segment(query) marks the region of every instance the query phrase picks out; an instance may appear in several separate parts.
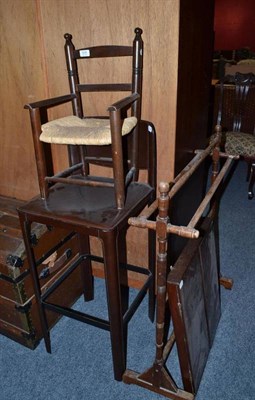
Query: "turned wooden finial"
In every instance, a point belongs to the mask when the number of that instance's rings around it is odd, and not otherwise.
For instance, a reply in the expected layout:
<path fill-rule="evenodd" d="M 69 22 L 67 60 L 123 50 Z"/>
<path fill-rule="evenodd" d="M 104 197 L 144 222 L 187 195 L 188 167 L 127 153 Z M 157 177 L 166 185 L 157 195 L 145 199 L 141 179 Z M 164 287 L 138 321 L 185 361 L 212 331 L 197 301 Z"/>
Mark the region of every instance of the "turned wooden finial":
<path fill-rule="evenodd" d="M 216 134 L 221 133 L 222 129 L 221 125 L 216 125 L 215 128 L 215 132 L 218 133 Z"/>
<path fill-rule="evenodd" d="M 71 41 L 72 39 L 72 35 L 68 33 L 66 33 L 65 32 L 64 37 L 66 40 L 67 41 Z"/>
<path fill-rule="evenodd" d="M 159 213 L 158 215 L 159 219 L 165 219 L 166 224 L 167 222 L 168 217 L 169 197 L 168 195 L 169 191 L 169 184 L 166 182 L 160 182 L 159 186 L 159 190 L 160 194 L 158 200 L 158 207 Z"/>
<path fill-rule="evenodd" d="M 219 146 L 221 141 L 222 129 L 221 125 L 218 125 L 218 123 L 215 127 L 215 137 L 217 138 L 218 142 L 215 147 Z"/>
<path fill-rule="evenodd" d="M 163 193 L 161 194 L 165 194 L 169 192 L 169 183 L 165 182 L 160 182 L 159 186 L 159 190 L 160 194 Z"/>
<path fill-rule="evenodd" d="M 134 31 L 137 37 L 138 35 L 140 37 L 142 35 L 143 31 L 141 28 L 137 27 L 136 27 Z"/>

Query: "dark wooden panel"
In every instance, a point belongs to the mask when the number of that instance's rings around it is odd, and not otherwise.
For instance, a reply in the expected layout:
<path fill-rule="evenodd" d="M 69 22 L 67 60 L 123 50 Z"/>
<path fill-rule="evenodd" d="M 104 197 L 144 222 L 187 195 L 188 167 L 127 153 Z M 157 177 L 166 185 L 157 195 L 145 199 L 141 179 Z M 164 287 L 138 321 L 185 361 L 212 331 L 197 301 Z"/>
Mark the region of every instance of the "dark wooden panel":
<path fill-rule="evenodd" d="M 180 289 L 180 297 L 183 308 L 183 314 L 189 350 L 189 354 L 191 362 L 191 366 L 195 388 L 197 388 L 202 376 L 204 368 L 209 352 L 210 347 L 209 342 L 209 336 L 207 324 L 206 306 L 205 305 L 202 280 L 200 259 L 198 254 L 197 253 L 185 273 L 179 287 Z"/>
<path fill-rule="evenodd" d="M 178 260 L 168 279 L 168 287 L 170 308 L 173 322 L 183 382 L 185 390 L 195 393 L 199 385 L 203 372 L 210 348 L 205 305 L 203 293 L 203 289 L 199 255 L 197 251 L 198 244 L 202 242 L 200 241 L 191 245 L 187 246 Z"/>
<path fill-rule="evenodd" d="M 217 262 L 217 253 L 214 229 L 210 230 L 202 242 L 200 248 L 200 259 L 201 263 L 204 293 L 206 312 L 208 316 L 208 330 L 209 334 L 210 346 L 212 346 L 221 313 L 220 299 L 219 274 Z"/>
<path fill-rule="evenodd" d="M 174 266 L 168 277 L 168 287 L 169 301 L 175 334 L 184 387 L 189 392 L 195 393 L 198 389 L 216 331 L 220 316 L 220 304 L 219 281 L 217 258 L 217 253 L 215 243 L 215 227 L 212 221 L 206 219 L 202 226 L 200 238 L 188 242 Z"/>
<path fill-rule="evenodd" d="M 190 2 L 181 0 L 180 19 L 179 54 L 178 77 L 177 118 L 176 141 L 176 152 L 175 173 L 178 173 L 187 163 L 192 158 L 191 153 L 195 148 L 204 147 L 206 143 L 207 129 L 212 70 L 213 38 L 214 4 L 214 0 L 197 0 Z"/>
<path fill-rule="evenodd" d="M 198 0 L 190 1 L 180 0 L 180 7 L 179 51 L 178 66 L 177 108 L 176 123 L 175 164 L 174 176 L 176 176 L 194 156 L 193 151 L 198 148 L 202 149 L 206 147 L 209 126 L 209 111 L 212 68 L 213 40 L 214 0 Z M 204 191 L 204 179 L 206 171 L 205 165 L 202 165 L 172 202 L 172 220 L 174 224 L 185 225 L 192 216 L 203 197 Z M 172 263 L 176 260 L 187 241 L 178 237 L 174 237 L 170 240 L 171 246 Z"/>

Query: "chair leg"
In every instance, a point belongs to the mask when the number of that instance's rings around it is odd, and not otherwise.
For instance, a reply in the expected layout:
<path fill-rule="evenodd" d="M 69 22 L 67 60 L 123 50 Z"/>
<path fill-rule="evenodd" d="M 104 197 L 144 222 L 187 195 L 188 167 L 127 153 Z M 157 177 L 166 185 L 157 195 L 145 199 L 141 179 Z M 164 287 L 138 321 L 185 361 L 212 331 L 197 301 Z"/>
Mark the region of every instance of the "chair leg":
<path fill-rule="evenodd" d="M 252 163 L 251 162 L 247 162 L 247 170 L 246 181 L 248 182 L 250 178 L 252 166 Z"/>
<path fill-rule="evenodd" d="M 129 297 L 130 291 L 128 283 L 128 272 L 124 267 L 121 271 L 120 281 L 120 285 L 121 303 L 122 317 L 125 314 L 129 307 Z M 128 226 L 126 229 L 122 229 L 120 233 L 118 235 L 118 262 L 123 264 L 127 264 L 127 245 L 126 247 L 127 242 L 126 238 Z M 124 347 L 125 345 L 124 351 L 125 356 L 127 353 L 127 329 L 124 329 Z"/>
<path fill-rule="evenodd" d="M 125 353 L 126 345 L 125 340 L 127 336 L 126 333 L 127 326 L 123 324 L 123 313 L 121 299 L 118 254 L 117 234 L 114 232 L 101 232 L 101 238 L 103 242 L 104 261 L 105 273 L 105 281 L 107 292 L 108 311 L 110 324 L 110 331 L 114 373 L 114 377 L 117 381 L 121 381 L 126 367 L 126 351 Z"/>
<path fill-rule="evenodd" d="M 255 163 L 252 163 L 251 167 L 250 176 L 248 191 L 248 199 L 253 199 L 254 195 L 253 188 L 255 181 Z"/>
<path fill-rule="evenodd" d="M 30 243 L 31 231 L 31 223 L 26 222 L 21 214 L 19 214 L 21 227 L 25 244 L 27 257 L 29 264 L 31 273 L 35 296 L 37 304 L 40 321 L 46 349 L 48 353 L 51 353 L 51 348 L 50 335 L 46 315 L 45 310 L 41 302 L 41 290 L 38 276 L 37 271 L 35 258 L 33 250 Z"/>
<path fill-rule="evenodd" d="M 86 301 L 90 301 L 94 299 L 94 278 L 92 273 L 92 269 L 91 262 L 89 258 L 86 258 L 81 264 L 80 266 L 81 270 L 81 278 L 84 284 L 83 289 L 84 287 L 84 300 Z M 80 254 L 90 254 L 90 248 L 89 237 L 88 235 L 84 235 L 78 234 L 78 235 Z"/>

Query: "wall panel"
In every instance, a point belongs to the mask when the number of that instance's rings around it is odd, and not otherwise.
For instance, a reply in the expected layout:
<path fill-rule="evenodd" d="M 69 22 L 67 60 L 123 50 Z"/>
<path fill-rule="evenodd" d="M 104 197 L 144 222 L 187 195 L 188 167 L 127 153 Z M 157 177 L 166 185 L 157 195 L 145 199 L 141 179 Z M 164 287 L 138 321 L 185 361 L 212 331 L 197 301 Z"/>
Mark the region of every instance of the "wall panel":
<path fill-rule="evenodd" d="M 142 117 L 154 123 L 157 131 L 158 151 L 158 175 L 161 180 L 165 179 L 169 180 L 173 177 L 175 137 L 178 48 L 178 12 L 179 0 L 117 0 L 75 0 L 71 1 L 55 0 L 44 0 L 40 2 L 43 30 L 43 36 L 47 69 L 49 96 L 54 96 L 68 93 L 68 82 L 63 49 L 64 43 L 63 35 L 67 32 L 73 34 L 73 42 L 77 48 L 102 44 L 116 44 L 130 45 L 134 37 L 134 28 L 138 26 L 143 29 L 144 51 L 144 69 Z M 142 265 L 146 264 L 146 232 L 138 232 L 136 228 L 131 228 L 128 233 L 128 260 Z M 97 112 L 104 112 L 109 104 L 103 95 L 96 101 L 92 95 L 92 100 L 85 102 L 87 114 L 93 115 Z M 103 67 L 107 78 L 118 80 L 118 70 L 128 75 L 129 71 L 122 59 L 114 70 L 111 63 L 104 63 Z M 91 83 L 97 74 L 97 69 L 102 66 L 100 60 L 93 60 L 93 68 L 87 71 L 84 67 L 80 68 L 80 79 L 85 76 Z M 65 163 L 67 159 L 65 151 L 54 148 L 55 164 L 57 168 Z M 54 111 L 53 117 L 64 115 L 67 111 L 66 105 L 64 110 Z M 118 99 L 124 95 L 120 93 Z"/>
<path fill-rule="evenodd" d="M 215 36 L 215 42 L 214 46 L 215 50 L 224 50 L 239 49 L 245 47 L 250 47 L 251 51 L 255 51 L 255 33 L 254 29 L 255 21 L 255 4 L 254 0 L 215 0 L 215 18 L 214 22 Z"/>
<path fill-rule="evenodd" d="M 0 159 L 1 166 L 0 193 L 3 195 L 28 199 L 38 192 L 36 173 L 28 112 L 23 109 L 25 103 L 68 92 L 68 85 L 63 48 L 64 42 L 63 33 L 72 32 L 76 46 L 118 42 L 122 44 L 129 44 L 133 39 L 135 26 L 140 26 L 144 30 L 145 56 L 144 79 L 143 118 L 153 121 L 156 127 L 158 136 L 158 174 L 162 180 L 173 176 L 175 133 L 175 123 L 177 76 L 178 30 L 178 0 L 142 0 L 138 2 L 134 0 L 96 0 L 39 0 L 11 1 L 0 0 L 1 44 L 1 59 L 4 60 L 1 70 L 1 79 L 2 85 L 1 98 L 3 106 L 1 109 L 2 123 Z M 60 165 L 65 158 L 63 151 L 55 152 L 56 165 Z M 108 103 L 91 101 L 99 107 L 107 108 Z M 63 111 L 57 111 L 53 116 L 62 115 Z M 110 76 L 110 65 L 107 72 Z"/>
<path fill-rule="evenodd" d="M 184 163 L 181 140 L 192 151 L 195 137 L 196 146 L 204 141 L 207 118 L 204 110 L 192 106 L 199 103 L 191 96 L 187 97 L 187 89 L 194 78 L 190 65 L 197 68 L 196 76 L 204 73 L 205 59 L 198 63 L 196 53 L 202 54 L 204 50 L 201 41 L 206 45 L 208 29 L 201 22 L 201 12 L 190 12 L 184 0 L 9 0 L 0 0 L 0 46 L 2 66 L 0 71 L 1 83 L 1 103 L 0 194 L 27 200 L 39 192 L 38 188 L 31 132 L 28 111 L 23 109 L 25 103 L 68 93 L 68 81 L 64 56 L 64 33 L 71 32 L 76 47 L 116 43 L 126 45 L 133 40 L 135 27 L 139 26 L 143 29 L 144 51 L 144 82 L 142 116 L 155 124 L 157 132 L 158 152 L 158 181 L 173 179 L 175 167 Z M 128 238 L 130 262 L 134 261 L 131 254 L 135 255 L 135 261 L 141 264 L 146 262 L 142 248 L 146 248 L 146 232 L 137 232 L 132 227 Z M 104 110 L 109 106 L 103 95 L 99 101 L 94 99 L 86 103 L 88 113 Z M 53 147 L 56 168 L 66 162 L 66 155 L 63 148 Z M 186 132 L 194 129 L 194 121 L 198 118 L 202 133 L 198 136 Z M 65 108 L 52 111 L 51 116 L 56 117 L 71 113 L 67 105 Z M 107 77 L 113 76 L 118 80 L 118 73 L 114 72 L 111 63 L 104 66 Z M 204 84 L 197 80 L 197 85 L 192 84 L 194 91 L 193 96 L 201 97 L 201 88 Z M 92 81 L 100 61 L 87 73 Z M 183 9 L 183 26 L 179 26 L 180 8 Z M 198 44 L 195 52 L 189 51 L 194 40 Z M 128 71 L 120 62 L 116 71 L 124 70 L 127 75 Z M 186 25 L 191 26 L 190 33 L 182 36 L 180 30 L 187 32 Z M 196 23 L 202 28 L 197 41 Z M 202 0 L 197 0 L 193 3 L 199 8 Z M 179 42 L 182 47 L 179 60 Z M 88 71 L 83 68 L 81 76 Z M 204 13 L 209 15 L 205 6 Z M 177 104 L 178 97 L 178 113 L 176 114 Z M 178 212 L 182 213 L 182 206 Z M 179 120 L 177 125 L 176 116 Z"/>
<path fill-rule="evenodd" d="M 178 34 L 178 1 L 162 0 L 117 0 L 72 0 L 54 0 L 45 0 L 40 2 L 42 15 L 44 44 L 46 53 L 49 93 L 52 97 L 68 92 L 68 83 L 63 50 L 64 42 L 63 35 L 67 32 L 72 33 L 74 43 L 77 48 L 91 45 L 116 43 L 128 45 L 133 41 L 135 27 L 139 26 L 143 29 L 144 51 L 144 89 L 142 117 L 151 120 L 156 126 L 158 137 L 158 174 L 162 180 L 172 176 L 174 161 L 175 124 L 177 78 Z M 93 113 L 101 107 L 105 111 L 108 104 L 102 96 L 99 102 L 92 100 L 91 104 L 86 103 L 88 113 Z M 110 78 L 114 73 L 111 64 L 104 64 L 106 76 Z M 56 154 L 57 164 L 62 162 L 63 154 Z M 97 72 L 92 69 L 89 74 L 89 79 L 93 79 Z M 82 69 L 80 76 L 86 75 L 86 70 Z M 100 65 L 101 61 L 96 61 L 95 66 Z M 119 68 L 125 68 L 120 64 Z"/>
<path fill-rule="evenodd" d="M 0 194 L 21 199 L 27 199 L 39 192 L 37 181 L 35 164 L 28 112 L 24 110 L 24 104 L 32 101 L 36 98 L 45 98 L 45 83 L 43 63 L 41 54 L 40 25 L 37 16 L 37 3 L 33 0 L 20 1 L 10 0 L 0 0 L 0 47 L 1 67 L 0 72 L 1 86 L 0 99 L 1 103 L 0 116 L 1 120 L 0 172 Z"/>

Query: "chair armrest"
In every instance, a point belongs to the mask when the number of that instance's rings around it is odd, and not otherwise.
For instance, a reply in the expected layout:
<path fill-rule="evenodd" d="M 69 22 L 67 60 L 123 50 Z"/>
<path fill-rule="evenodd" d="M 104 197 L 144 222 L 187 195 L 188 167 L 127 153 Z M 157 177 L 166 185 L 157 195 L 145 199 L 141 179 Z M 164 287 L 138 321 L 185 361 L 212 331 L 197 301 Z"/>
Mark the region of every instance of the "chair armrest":
<path fill-rule="evenodd" d="M 111 111 L 116 111 L 127 108 L 128 107 L 135 101 L 140 98 L 140 95 L 138 93 L 134 93 L 129 96 L 124 98 L 113 104 L 106 110 Z"/>
<path fill-rule="evenodd" d="M 40 101 L 32 103 L 29 103 L 24 106 L 25 109 L 29 109 L 30 110 L 38 108 L 48 108 L 53 107 L 58 105 L 63 104 L 72 100 L 76 98 L 76 95 L 74 94 L 70 94 L 66 95 L 53 98 L 47 99 Z"/>

